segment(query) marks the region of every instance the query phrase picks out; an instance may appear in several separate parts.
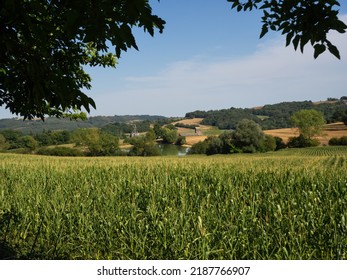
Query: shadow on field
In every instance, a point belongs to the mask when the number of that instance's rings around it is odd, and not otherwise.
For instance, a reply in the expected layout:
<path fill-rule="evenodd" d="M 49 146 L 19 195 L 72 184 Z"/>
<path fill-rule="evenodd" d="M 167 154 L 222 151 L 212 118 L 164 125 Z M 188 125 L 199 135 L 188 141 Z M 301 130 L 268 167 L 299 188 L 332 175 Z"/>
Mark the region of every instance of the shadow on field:
<path fill-rule="evenodd" d="M 9 229 L 12 223 L 13 224 L 18 223 L 20 219 L 20 215 L 14 210 L 4 210 L 0 209 L 0 260 L 13 260 L 18 258 L 18 255 L 16 251 L 11 247 L 7 241 L 7 234 Z"/>
<path fill-rule="evenodd" d="M 17 259 L 17 253 L 9 246 L 4 242 L 0 241 L 0 260 L 13 260 Z"/>

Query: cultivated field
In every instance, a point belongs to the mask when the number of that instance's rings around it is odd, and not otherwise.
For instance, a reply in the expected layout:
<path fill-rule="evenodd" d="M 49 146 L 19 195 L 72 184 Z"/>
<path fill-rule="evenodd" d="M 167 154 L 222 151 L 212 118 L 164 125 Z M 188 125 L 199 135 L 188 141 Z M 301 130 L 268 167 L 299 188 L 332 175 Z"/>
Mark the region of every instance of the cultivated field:
<path fill-rule="evenodd" d="M 322 145 L 328 145 L 329 140 L 334 137 L 335 137 L 339 138 L 343 136 L 347 136 L 347 126 L 340 122 L 341 123 L 326 124 L 323 133 L 323 135 L 318 137 L 317 138 Z M 282 137 L 281 138 L 285 141 L 283 142 L 287 142 L 290 137 L 294 137 L 299 136 L 299 133 L 297 129 L 291 128 L 286 128 L 284 129 L 265 130 L 264 133 L 274 136 Z"/>
<path fill-rule="evenodd" d="M 186 145 L 190 146 L 206 139 L 208 136 L 213 135 L 218 135 L 222 132 L 217 128 L 212 126 L 206 125 L 201 125 L 203 118 L 195 118 L 191 119 L 186 119 L 175 122 L 173 124 L 179 123 L 187 125 L 195 125 L 197 128 L 197 132 L 193 129 L 178 127 L 178 133 L 181 135 L 186 137 Z"/>
<path fill-rule="evenodd" d="M 201 141 L 205 140 L 208 136 L 213 135 L 217 136 L 222 132 L 213 127 L 199 124 L 204 120 L 201 118 L 196 118 L 192 119 L 186 119 L 177 122 L 190 125 L 195 125 L 199 127 L 200 135 L 195 134 L 193 129 L 182 128 L 178 128 L 178 132 L 182 135 L 186 136 L 186 141 L 189 146 Z M 339 138 L 343 136 L 347 136 L 347 126 L 340 122 L 339 123 L 327 124 L 324 129 L 323 135 L 316 137 L 322 145 L 328 145 L 329 140 L 334 137 Z M 294 128 L 285 128 L 283 129 L 264 130 L 264 133 L 282 138 L 284 142 L 288 142 L 290 137 L 295 137 L 299 136 L 298 130 Z"/>
<path fill-rule="evenodd" d="M 322 147 L 312 149 L 290 150 L 275 153 L 252 155 L 166 157 L 150 158 L 57 158 L 40 156 L 0 154 L 0 257 L 12 259 L 215 259 L 347 259 L 347 149 L 342 147 Z"/>

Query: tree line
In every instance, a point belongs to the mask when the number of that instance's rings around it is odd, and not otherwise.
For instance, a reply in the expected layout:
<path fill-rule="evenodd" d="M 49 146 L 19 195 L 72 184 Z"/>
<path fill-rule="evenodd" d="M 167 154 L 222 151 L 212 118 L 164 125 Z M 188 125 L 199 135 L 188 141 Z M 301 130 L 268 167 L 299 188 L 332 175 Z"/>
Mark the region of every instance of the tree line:
<path fill-rule="evenodd" d="M 157 144 L 158 142 L 168 144 L 181 145 L 185 144 L 185 138 L 179 135 L 176 127 L 172 124 L 162 124 L 166 122 L 162 120 L 154 123 L 149 121 L 136 122 L 137 134 L 131 137 L 135 124 L 133 123 L 124 124 L 116 123 L 107 125 L 101 128 L 94 127 L 90 128 L 79 128 L 73 131 L 62 130 L 50 131 L 44 131 L 41 133 L 31 134 L 27 135 L 20 131 L 12 130 L 0 130 L 0 151 L 6 151 L 20 153 L 32 153 L 44 155 L 69 156 L 115 156 L 119 155 L 140 156 L 147 156 L 160 155 L 160 151 Z M 126 151 L 120 148 L 120 141 L 132 146 Z"/>
<path fill-rule="evenodd" d="M 299 136 L 295 137 L 291 137 L 287 143 L 284 143 L 283 139 L 279 137 L 274 137 L 263 132 L 260 125 L 253 120 L 247 119 L 243 119 L 238 122 L 235 129 L 225 132 L 218 136 L 211 136 L 203 141 L 193 145 L 189 152 L 191 154 L 204 154 L 208 155 L 219 154 L 247 153 L 266 152 L 275 151 L 286 148 L 301 148 L 318 146 L 321 143 L 314 137 L 321 135 L 326 121 L 322 112 L 314 109 L 304 109 L 296 112 L 290 117 L 291 126 L 297 128 L 299 132 Z M 342 137 L 340 138 L 331 138 L 328 145 L 347 145 L 346 137 Z"/>
<path fill-rule="evenodd" d="M 178 133 L 177 126 L 181 127 L 180 123 L 175 125 L 171 123 L 167 124 L 163 121 L 157 122 L 146 121 L 124 124 L 115 123 L 106 125 L 102 128 L 79 128 L 72 132 L 63 130 L 53 131 L 45 131 L 41 133 L 26 135 L 19 131 L 11 130 L 0 130 L 0 150 L 24 153 L 34 153 L 46 155 L 77 156 L 113 156 L 118 155 L 141 156 L 148 156 L 161 155 L 157 142 L 166 144 L 181 145 L 186 144 L 186 139 Z M 290 138 L 286 144 L 281 138 L 264 134 L 260 125 L 253 120 L 245 118 L 238 122 L 234 130 L 227 130 L 219 136 L 210 136 L 205 140 L 192 146 L 189 154 L 210 154 L 250 153 L 274 151 L 285 148 L 297 148 L 317 146 L 321 144 L 314 138 L 322 134 L 326 120 L 322 112 L 314 109 L 303 109 L 293 113 L 290 119 L 291 126 L 298 128 L 300 136 Z M 329 145 L 346 145 L 346 137 L 333 138 L 329 141 Z M 120 147 L 120 140 L 131 147 L 126 151 Z M 130 132 L 136 127 L 136 135 Z M 72 144 L 67 146 L 62 144 Z M 347 125 L 347 117 L 345 121 Z"/>
<path fill-rule="evenodd" d="M 284 102 L 276 104 L 268 105 L 258 108 L 234 108 L 218 110 L 203 111 L 199 110 L 192 112 L 186 113 L 185 118 L 204 118 L 201 124 L 215 126 L 221 129 L 236 129 L 237 124 L 243 119 L 247 119 L 252 120 L 261 126 L 262 130 L 266 130 L 291 127 L 291 117 L 296 111 L 307 109 L 313 109 L 322 112 L 327 123 L 332 123 L 342 121 L 347 121 L 347 97 L 342 97 L 338 100 L 319 103 L 310 101 L 294 102 Z"/>

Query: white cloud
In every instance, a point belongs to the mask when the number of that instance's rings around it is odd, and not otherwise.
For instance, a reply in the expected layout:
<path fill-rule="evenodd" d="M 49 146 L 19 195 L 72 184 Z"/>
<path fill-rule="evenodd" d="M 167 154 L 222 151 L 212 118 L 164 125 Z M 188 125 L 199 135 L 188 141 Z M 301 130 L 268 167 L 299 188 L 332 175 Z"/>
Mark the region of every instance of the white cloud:
<path fill-rule="evenodd" d="M 130 77 L 126 78 L 126 87 L 121 90 L 122 99 L 117 101 L 117 108 L 112 111 L 133 114 L 138 113 L 161 114 L 171 116 L 183 116 L 186 112 L 198 109 L 207 110 L 234 107 L 248 107 L 285 101 L 300 100 L 321 100 L 330 97 L 339 97 L 346 94 L 347 76 L 347 54 L 346 50 L 347 40 L 346 34 L 331 34 L 331 39 L 338 47 L 341 53 L 342 60 L 337 59 L 327 52 L 321 55 L 317 60 L 313 60 L 313 49 L 309 46 L 305 48 L 304 54 L 294 51 L 292 46 L 284 48 L 284 37 L 269 41 L 258 46 L 258 50 L 254 54 L 237 59 L 226 57 L 214 60 L 210 57 L 203 57 L 199 56 L 185 61 L 177 61 L 166 67 L 157 75 Z M 103 102 L 98 100 L 99 108 Z"/>
<path fill-rule="evenodd" d="M 141 76 L 129 76 L 121 81 L 118 75 L 116 81 L 105 80 L 105 88 L 99 88 L 91 93 L 91 97 L 95 99 L 98 109 L 92 115 L 137 114 L 159 114 L 169 116 L 182 116 L 187 112 L 199 109 L 207 110 L 234 107 L 248 107 L 285 101 L 302 100 L 321 100 L 330 97 L 339 97 L 347 94 L 347 35 L 332 33 L 330 37 L 331 41 L 336 44 L 343 58 L 339 60 L 327 52 L 321 55 L 317 60 L 313 60 L 313 51 L 310 46 L 306 46 L 304 54 L 294 51 L 292 46 L 284 48 L 285 37 L 280 36 L 276 39 L 267 41 L 260 41 L 256 52 L 247 56 L 237 58 L 233 55 L 228 56 L 221 53 L 216 49 L 215 57 L 198 55 L 188 60 L 177 61 L 163 67 L 160 72 Z M 342 19 L 347 23 L 347 15 L 343 15 Z"/>

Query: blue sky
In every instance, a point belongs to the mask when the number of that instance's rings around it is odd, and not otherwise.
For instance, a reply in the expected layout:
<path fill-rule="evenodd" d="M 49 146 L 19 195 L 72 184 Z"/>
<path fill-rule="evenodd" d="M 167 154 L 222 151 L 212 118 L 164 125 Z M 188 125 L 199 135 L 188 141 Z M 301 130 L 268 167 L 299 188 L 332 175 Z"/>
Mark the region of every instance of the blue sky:
<path fill-rule="evenodd" d="M 130 50 L 123 54 L 116 69 L 99 67 L 86 69 L 92 78 L 92 90 L 85 92 L 96 101 L 97 110 L 92 110 L 91 116 L 103 115 L 145 114 L 171 116 L 184 116 L 186 112 L 197 110 L 209 110 L 236 107 L 245 108 L 287 101 L 310 100 L 314 101 L 325 100 L 329 97 L 339 97 L 347 95 L 347 34 L 329 34 L 329 38 L 339 47 L 342 58 L 340 61 L 327 52 L 314 61 L 312 49 L 308 44 L 303 54 L 294 51 L 292 46 L 285 48 L 285 38 L 278 33 L 270 32 L 263 38 L 259 39 L 261 28 L 261 12 L 257 11 L 238 13 L 234 10 L 230 10 L 230 4 L 225 0 L 163 0 L 159 2 L 152 0 L 153 12 L 167 21 L 163 34 L 156 33 L 154 38 L 140 30 L 135 30 L 136 41 L 140 51 Z M 340 0 L 340 18 L 347 22 L 347 4 L 345 0 Z M 0 107 L 0 118 L 11 117 L 10 112 Z"/>

